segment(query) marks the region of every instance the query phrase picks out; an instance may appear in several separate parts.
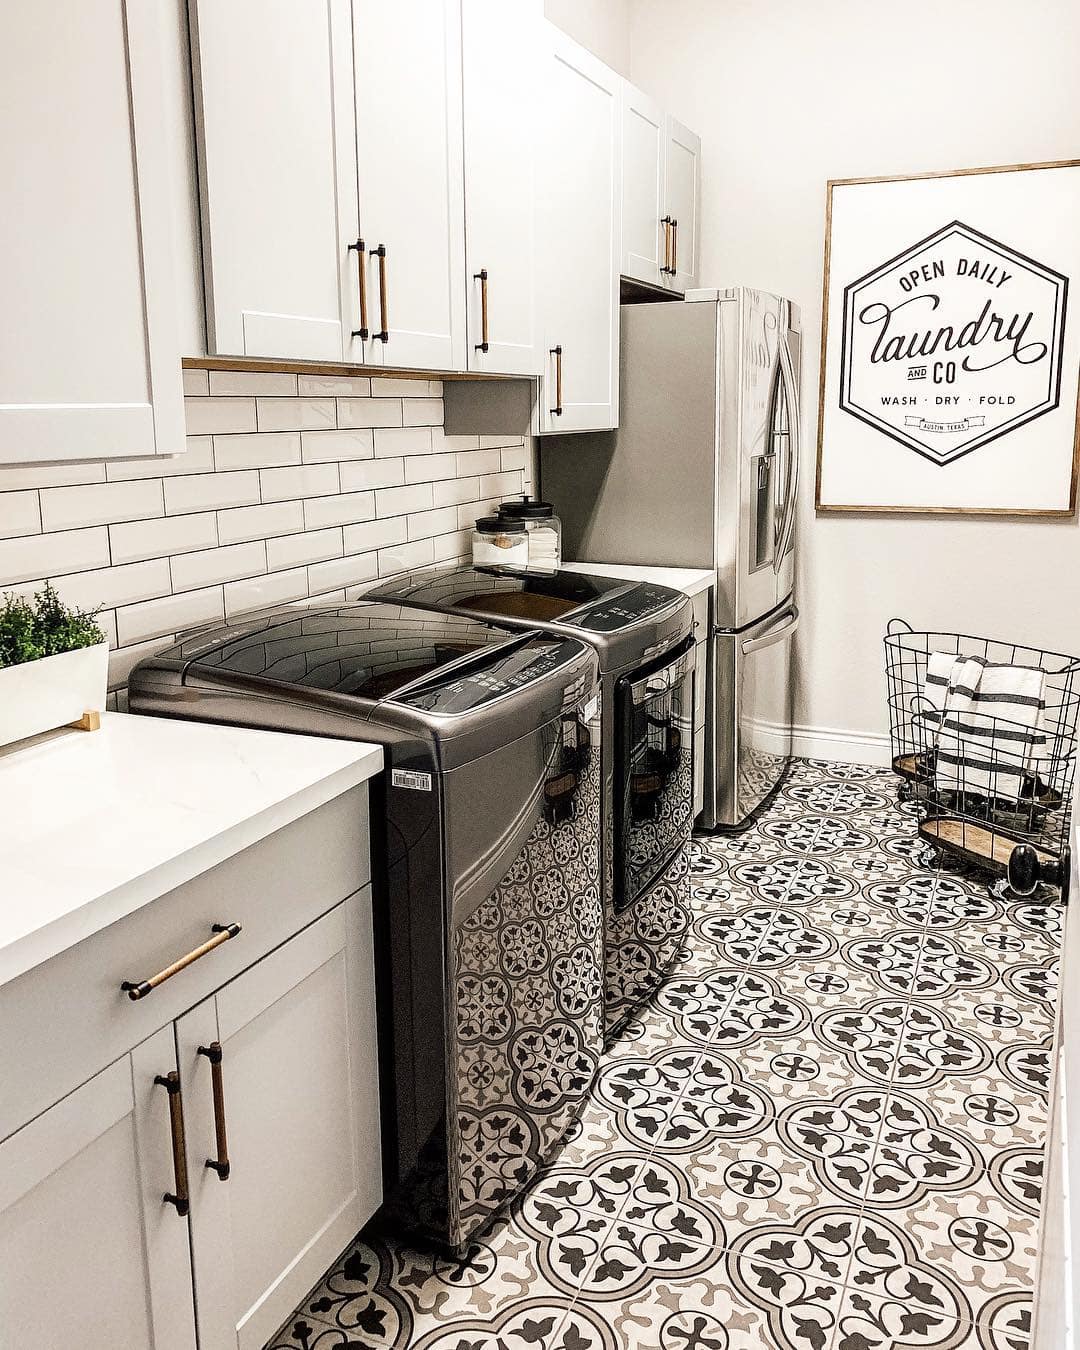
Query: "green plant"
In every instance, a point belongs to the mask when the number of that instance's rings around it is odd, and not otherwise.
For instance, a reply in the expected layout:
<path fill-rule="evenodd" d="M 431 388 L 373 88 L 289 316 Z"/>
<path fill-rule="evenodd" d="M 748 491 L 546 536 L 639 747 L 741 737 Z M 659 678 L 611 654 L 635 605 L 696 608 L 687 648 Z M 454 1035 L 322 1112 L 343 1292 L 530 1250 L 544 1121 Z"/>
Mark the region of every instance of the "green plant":
<path fill-rule="evenodd" d="M 19 664 L 93 645 L 105 641 L 105 635 L 96 621 L 97 610 L 88 612 L 65 606 L 52 586 L 47 582 L 43 589 L 35 593 L 32 603 L 22 597 L 6 594 L 0 604 L 0 668 Z"/>

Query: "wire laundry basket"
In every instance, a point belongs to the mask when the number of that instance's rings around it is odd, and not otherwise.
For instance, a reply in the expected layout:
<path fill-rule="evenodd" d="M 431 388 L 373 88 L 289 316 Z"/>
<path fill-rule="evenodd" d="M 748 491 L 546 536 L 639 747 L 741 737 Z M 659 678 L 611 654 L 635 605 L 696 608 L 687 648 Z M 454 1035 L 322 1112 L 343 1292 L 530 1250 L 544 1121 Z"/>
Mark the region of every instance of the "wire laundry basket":
<path fill-rule="evenodd" d="M 1063 900 L 1067 896 L 1069 876 L 1069 833 L 1080 708 L 1080 658 L 1002 641 L 955 633 L 916 632 L 902 619 L 891 620 L 884 640 L 893 771 L 901 778 L 899 797 L 916 805 L 919 833 L 938 859 L 952 858 L 1008 880 L 1014 893 L 1030 896 L 1041 882 L 1060 887 Z"/>

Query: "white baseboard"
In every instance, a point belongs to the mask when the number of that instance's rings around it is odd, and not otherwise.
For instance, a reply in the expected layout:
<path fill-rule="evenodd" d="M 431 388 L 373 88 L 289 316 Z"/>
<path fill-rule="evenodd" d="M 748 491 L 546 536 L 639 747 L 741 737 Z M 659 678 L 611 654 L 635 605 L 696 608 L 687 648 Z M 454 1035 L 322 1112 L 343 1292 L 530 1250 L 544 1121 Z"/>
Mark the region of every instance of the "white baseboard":
<path fill-rule="evenodd" d="M 863 733 L 838 729 L 795 725 L 792 730 L 794 755 L 801 757 L 887 767 L 891 761 L 889 736 L 881 733 Z"/>

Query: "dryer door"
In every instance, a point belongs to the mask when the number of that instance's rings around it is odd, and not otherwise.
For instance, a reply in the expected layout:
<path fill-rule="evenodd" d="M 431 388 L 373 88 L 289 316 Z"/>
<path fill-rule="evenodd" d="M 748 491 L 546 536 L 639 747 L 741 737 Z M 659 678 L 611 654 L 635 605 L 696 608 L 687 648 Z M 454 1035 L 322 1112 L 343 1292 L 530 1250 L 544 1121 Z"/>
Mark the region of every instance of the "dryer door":
<path fill-rule="evenodd" d="M 592 1085 L 602 1047 L 603 926 L 600 887 L 600 708 L 597 686 L 591 685 L 549 725 L 446 775 L 447 869 L 453 905 L 448 944 L 449 1037 L 447 1137 L 449 1241 L 459 1247 L 523 1186 L 551 1154 L 578 1113 Z"/>

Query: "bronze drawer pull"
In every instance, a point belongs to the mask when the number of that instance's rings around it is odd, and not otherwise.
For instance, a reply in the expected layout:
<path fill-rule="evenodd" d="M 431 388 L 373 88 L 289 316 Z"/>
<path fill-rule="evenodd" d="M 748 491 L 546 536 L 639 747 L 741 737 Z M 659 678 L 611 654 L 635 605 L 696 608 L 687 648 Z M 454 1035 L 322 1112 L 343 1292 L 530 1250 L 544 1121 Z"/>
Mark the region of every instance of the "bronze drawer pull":
<path fill-rule="evenodd" d="M 377 248 L 370 250 L 370 253 L 378 258 L 380 301 L 380 315 L 381 331 L 375 332 L 372 336 L 385 344 L 389 340 L 388 321 L 388 306 L 387 273 L 386 261 L 387 251 L 384 244 L 380 244 Z"/>
<path fill-rule="evenodd" d="M 486 354 L 489 350 L 489 322 L 488 299 L 488 270 L 484 268 L 474 275 L 474 280 L 479 280 L 481 284 L 481 342 L 476 345 L 476 349 Z"/>
<path fill-rule="evenodd" d="M 222 1070 L 223 1051 L 220 1042 L 214 1041 L 208 1046 L 199 1046 L 196 1052 L 209 1060 L 211 1067 L 212 1089 L 214 1109 L 215 1129 L 216 1159 L 206 1159 L 205 1166 L 215 1172 L 221 1181 L 226 1181 L 229 1177 L 231 1169 L 228 1153 Z"/>
<path fill-rule="evenodd" d="M 156 1075 L 154 1084 L 165 1087 L 169 1095 L 169 1105 L 175 1193 L 165 1193 L 162 1198 L 163 1202 L 173 1205 L 180 1216 L 186 1216 L 189 1211 L 189 1190 L 186 1157 L 181 1085 L 178 1071 L 172 1070 L 166 1075 Z"/>
<path fill-rule="evenodd" d="M 352 337 L 367 341 L 369 334 L 367 307 L 367 255 L 365 242 L 362 238 L 358 238 L 355 243 L 348 245 L 349 251 L 356 251 L 358 259 L 358 275 L 360 318 L 360 327 L 352 332 Z"/>
<path fill-rule="evenodd" d="M 673 218 L 671 222 L 672 232 L 672 255 L 670 273 L 673 276 L 677 275 L 678 269 L 678 220 Z"/>
<path fill-rule="evenodd" d="M 153 976 L 146 980 L 133 982 L 124 980 L 120 988 L 134 1001 L 140 1000 L 148 995 L 157 987 L 204 956 L 238 935 L 242 930 L 240 925 L 234 923 L 227 925 L 213 924 L 211 930 L 214 936 Z"/>
<path fill-rule="evenodd" d="M 551 349 L 549 354 L 554 355 L 556 359 L 556 404 L 551 410 L 552 415 L 560 417 L 563 413 L 563 350 L 560 344 Z"/>
<path fill-rule="evenodd" d="M 672 219 L 668 214 L 660 220 L 664 230 L 664 263 L 660 270 L 663 274 L 671 274 L 673 270 L 671 264 L 671 233 Z"/>

